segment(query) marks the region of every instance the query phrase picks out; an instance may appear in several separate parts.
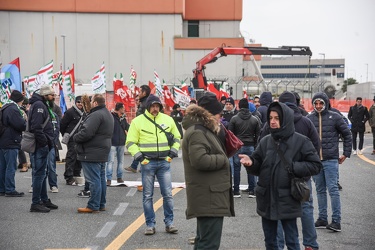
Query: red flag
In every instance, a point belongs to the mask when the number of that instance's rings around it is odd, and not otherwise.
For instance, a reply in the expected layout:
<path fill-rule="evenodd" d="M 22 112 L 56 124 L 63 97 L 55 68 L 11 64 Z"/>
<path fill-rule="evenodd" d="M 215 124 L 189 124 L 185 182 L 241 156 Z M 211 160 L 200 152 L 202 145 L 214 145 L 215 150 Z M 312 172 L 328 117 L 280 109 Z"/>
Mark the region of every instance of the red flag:
<path fill-rule="evenodd" d="M 123 103 L 126 111 L 129 111 L 129 103 L 127 99 L 128 95 L 127 94 L 127 86 L 123 86 L 123 79 L 121 74 L 121 79 L 117 79 L 115 74 L 113 81 L 114 97 L 114 101 L 118 103 L 119 102 Z"/>
<path fill-rule="evenodd" d="M 69 69 L 65 71 L 65 75 L 68 75 L 69 74 L 71 78 L 71 85 L 72 93 L 75 93 L 75 82 L 74 67 L 74 63 L 72 69 Z"/>
<path fill-rule="evenodd" d="M 151 90 L 151 93 L 149 93 L 155 95 L 156 89 L 155 84 L 153 82 L 149 81 L 148 84 Z"/>
<path fill-rule="evenodd" d="M 166 105 L 172 108 L 175 104 L 174 99 L 173 101 L 173 97 L 167 85 L 164 85 L 163 87 L 163 91 L 165 103 Z"/>
<path fill-rule="evenodd" d="M 213 83 L 212 82 L 208 82 L 207 85 L 207 91 L 214 93 L 217 97 L 217 99 L 220 99 L 221 95 L 220 91 L 216 89 Z"/>
<path fill-rule="evenodd" d="M 181 89 L 186 95 L 190 96 L 190 91 L 189 93 L 188 87 L 184 81 L 182 85 L 181 84 Z"/>

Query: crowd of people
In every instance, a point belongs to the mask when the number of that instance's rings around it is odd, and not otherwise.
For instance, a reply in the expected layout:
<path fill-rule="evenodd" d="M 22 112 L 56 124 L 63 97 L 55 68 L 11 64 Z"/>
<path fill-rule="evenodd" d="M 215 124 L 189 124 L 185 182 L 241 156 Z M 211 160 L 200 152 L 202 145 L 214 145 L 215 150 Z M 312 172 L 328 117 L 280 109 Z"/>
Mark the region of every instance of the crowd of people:
<path fill-rule="evenodd" d="M 358 97 L 354 106 L 350 107 L 348 118 L 352 124 L 350 128 L 340 112 L 331 107 L 328 96 L 322 92 L 315 94 L 312 99 L 313 110 L 309 113 L 303 108 L 298 93 L 285 91 L 276 100 L 268 90 L 260 95 L 241 99 L 236 103 L 232 97 L 217 99 L 216 95 L 208 92 L 197 100 L 193 100 L 183 113 L 179 104 L 174 105 L 170 115 L 165 114 L 161 100 L 152 94 L 149 86 L 143 84 L 136 99 L 137 107 L 136 117 L 129 123 L 126 118 L 124 105 L 118 102 L 110 112 L 107 108 L 104 96 L 100 94 L 77 96 L 73 105 L 63 114 L 54 102 L 55 92 L 48 84 L 45 84 L 28 99 L 19 91 L 13 90 L 7 103 L 1 109 L 0 166 L 0 196 L 21 197 L 25 194 L 16 190 L 15 175 L 17 166 L 22 173 L 32 169 L 32 198 L 30 212 L 46 213 L 59 207 L 48 197 L 48 185 L 51 192 L 57 193 L 59 189 L 56 172 L 56 164 L 61 147 L 59 135 L 66 137 L 67 152 L 65 158 L 64 178 L 67 185 L 77 185 L 77 180 L 84 176 L 84 189 L 77 196 L 89 198 L 86 206 L 77 209 L 78 213 L 98 213 L 106 210 L 106 190 L 114 182 L 123 183 L 123 169 L 134 173 L 141 172 L 142 180 L 143 209 L 146 223 L 145 235 L 154 235 L 156 221 L 153 205 L 154 183 L 158 179 L 163 200 L 165 231 L 172 234 L 179 233 L 174 221 L 171 170 L 171 165 L 181 146 L 183 159 L 187 201 L 186 219 L 197 219 L 196 235 L 190 239 L 195 249 L 219 249 L 224 221 L 224 217 L 235 216 L 234 200 L 245 194 L 250 198 L 256 198 L 257 212 L 261 217 L 266 249 L 299 249 L 297 218 L 301 217 L 304 249 L 319 249 L 316 228 L 324 228 L 337 232 L 341 232 L 341 209 L 339 175 L 339 166 L 352 154 L 363 154 L 365 125 L 368 120 L 373 133 L 373 154 L 375 154 L 375 100 L 369 111 L 362 103 L 362 98 Z M 290 166 L 296 177 L 303 178 L 310 189 L 310 199 L 302 203 L 291 196 Z M 243 145 L 234 156 L 228 158 L 225 145 L 227 129 L 242 141 Z M 35 135 L 36 145 L 35 151 L 27 155 L 21 149 L 22 132 L 27 129 Z M 317 196 L 318 216 L 315 221 L 311 180 L 315 182 Z M 131 165 L 123 167 L 125 146 L 134 159 Z M 247 189 L 240 190 L 242 165 L 246 168 Z M 330 197 L 332 216 L 328 216 L 327 191 Z M 339 140 L 343 140 L 343 153 L 339 149 Z"/>

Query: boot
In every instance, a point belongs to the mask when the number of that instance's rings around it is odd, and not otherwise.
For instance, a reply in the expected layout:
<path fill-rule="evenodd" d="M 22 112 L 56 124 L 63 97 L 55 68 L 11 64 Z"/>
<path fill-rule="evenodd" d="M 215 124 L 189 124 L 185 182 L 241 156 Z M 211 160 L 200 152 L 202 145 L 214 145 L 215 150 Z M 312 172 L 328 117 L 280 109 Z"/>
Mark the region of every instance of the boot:
<path fill-rule="evenodd" d="M 25 163 L 23 164 L 22 165 L 22 170 L 21 168 L 20 172 L 27 172 L 28 170 L 28 165 L 29 164 Z"/>

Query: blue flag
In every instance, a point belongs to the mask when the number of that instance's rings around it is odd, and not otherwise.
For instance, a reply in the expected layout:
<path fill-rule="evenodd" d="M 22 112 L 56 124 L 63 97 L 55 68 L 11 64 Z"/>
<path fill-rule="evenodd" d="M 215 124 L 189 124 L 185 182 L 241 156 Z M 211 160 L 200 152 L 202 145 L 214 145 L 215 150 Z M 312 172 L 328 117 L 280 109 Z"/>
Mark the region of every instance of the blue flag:
<path fill-rule="evenodd" d="M 21 78 L 20 71 L 20 66 L 19 57 L 8 64 L 1 68 L 1 75 L 2 77 L 0 79 L 3 89 L 10 88 L 10 90 L 14 90 L 15 89 L 21 92 L 22 92 Z"/>
<path fill-rule="evenodd" d="M 60 107 L 63 115 L 66 111 L 67 109 L 67 108 L 65 100 L 64 95 L 63 89 L 60 89 Z"/>

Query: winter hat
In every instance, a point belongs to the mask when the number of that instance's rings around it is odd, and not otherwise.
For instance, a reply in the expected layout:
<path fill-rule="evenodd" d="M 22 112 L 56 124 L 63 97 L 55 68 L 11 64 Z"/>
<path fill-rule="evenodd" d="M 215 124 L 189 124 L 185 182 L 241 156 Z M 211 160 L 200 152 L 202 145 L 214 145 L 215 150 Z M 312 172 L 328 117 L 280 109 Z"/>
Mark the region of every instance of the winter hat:
<path fill-rule="evenodd" d="M 213 115 L 219 114 L 221 113 L 223 109 L 221 103 L 217 100 L 216 95 L 209 92 L 208 92 L 198 100 L 198 105 L 202 107 L 208 111 Z"/>
<path fill-rule="evenodd" d="M 279 116 L 280 126 L 282 126 L 283 119 L 282 115 L 283 115 L 282 109 L 280 105 L 272 105 L 269 109 L 269 114 L 272 110 L 273 111 L 277 112 L 278 116 Z"/>
<path fill-rule="evenodd" d="M 289 103 L 297 105 L 295 104 L 297 104 L 295 96 L 292 92 L 286 91 L 284 91 L 279 97 L 279 102 L 286 103 L 286 104 Z"/>
<path fill-rule="evenodd" d="M 150 108 L 152 104 L 159 104 L 160 106 L 160 110 L 164 109 L 163 108 L 163 106 L 159 98 L 156 96 L 152 94 L 150 94 L 146 101 L 146 107 L 149 112 L 150 110 Z"/>
<path fill-rule="evenodd" d="M 175 110 L 178 108 L 180 108 L 180 105 L 179 104 L 175 104 L 172 109 Z"/>
<path fill-rule="evenodd" d="M 24 99 L 24 97 L 21 92 L 17 90 L 13 90 L 10 97 L 11 100 L 17 103 L 23 101 Z"/>
<path fill-rule="evenodd" d="M 235 103 L 233 98 L 232 97 L 229 97 L 226 99 L 226 103 L 228 103 L 228 102 L 232 104 L 234 107 L 235 105 Z"/>
<path fill-rule="evenodd" d="M 255 110 L 256 112 L 256 107 L 253 103 L 249 102 L 248 105 L 250 111 L 252 114 Z"/>
<path fill-rule="evenodd" d="M 298 93 L 296 92 L 291 92 L 294 94 L 296 101 L 297 106 L 301 105 L 300 104 L 300 101 L 301 99 Z"/>
<path fill-rule="evenodd" d="M 51 95 L 55 94 L 55 93 L 52 87 L 48 84 L 43 84 L 40 89 L 40 95 L 42 96 Z"/>
<path fill-rule="evenodd" d="M 228 99 L 224 96 L 222 96 L 220 101 L 221 101 Z"/>
<path fill-rule="evenodd" d="M 249 109 L 249 107 L 248 102 L 246 98 L 244 98 L 240 100 L 239 103 L 239 107 L 240 109 L 244 108 L 245 109 Z"/>
<path fill-rule="evenodd" d="M 75 103 L 80 102 L 81 102 L 81 100 L 82 96 L 77 96 L 75 99 Z"/>

